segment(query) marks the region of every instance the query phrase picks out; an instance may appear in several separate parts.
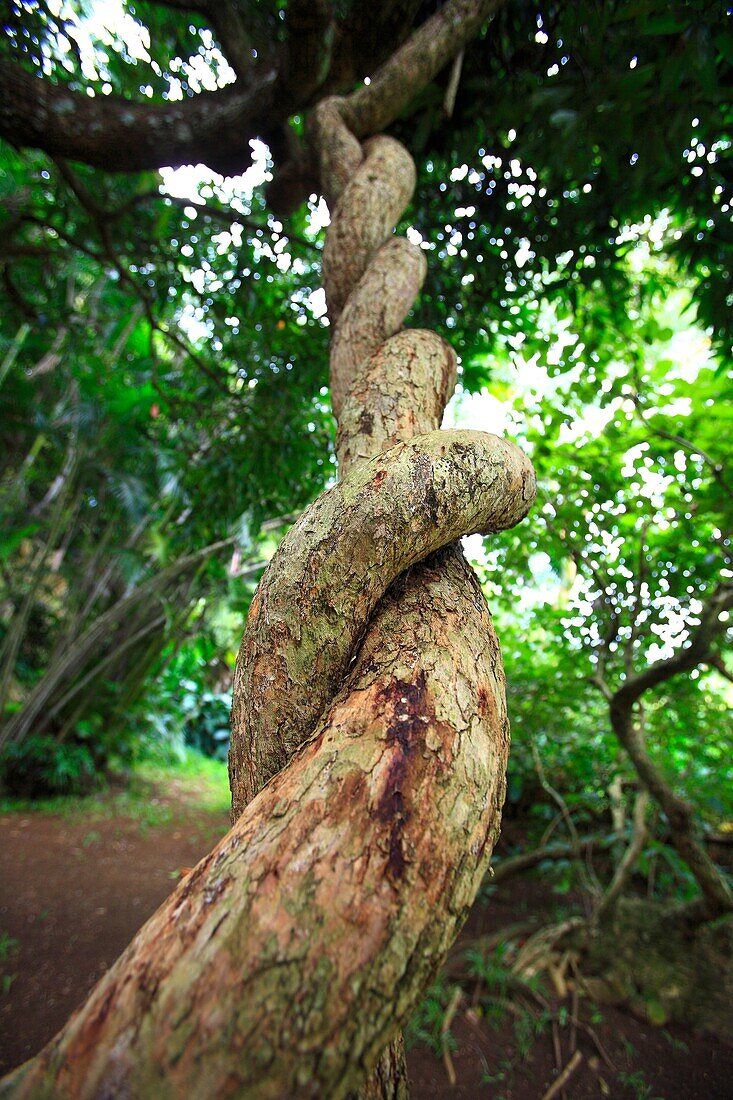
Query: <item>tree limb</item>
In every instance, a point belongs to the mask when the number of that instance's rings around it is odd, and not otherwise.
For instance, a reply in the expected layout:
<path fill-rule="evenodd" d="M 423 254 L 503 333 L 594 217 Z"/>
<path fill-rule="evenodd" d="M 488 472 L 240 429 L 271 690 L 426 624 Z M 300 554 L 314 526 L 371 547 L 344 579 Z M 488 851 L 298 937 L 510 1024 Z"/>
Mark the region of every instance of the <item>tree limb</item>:
<path fill-rule="evenodd" d="M 371 58 L 378 60 L 388 39 L 377 35 L 378 43 L 360 47 L 346 64 L 346 19 L 339 36 L 330 18 L 330 4 L 321 0 L 314 6 L 297 5 L 292 14 L 292 32 L 279 57 L 232 87 L 166 104 L 139 103 L 117 96 L 88 96 L 31 73 L 12 61 L 0 60 L 0 135 L 16 147 L 35 147 L 55 156 L 79 161 L 110 171 L 130 172 L 201 162 L 226 175 L 242 171 L 251 161 L 250 141 L 257 137 L 273 136 L 293 112 L 305 107 L 317 88 L 326 82 L 331 61 L 331 39 L 335 41 L 334 73 L 369 69 Z M 344 119 L 358 138 L 376 132 L 391 123 L 434 75 L 458 53 L 504 0 L 448 0 L 376 73 L 370 85 L 339 101 Z M 237 4 L 216 5 L 207 1 L 190 5 L 172 2 L 164 6 L 201 11 L 208 16 L 235 68 L 244 60 L 241 43 L 230 51 L 226 45 L 226 28 L 231 29 L 230 7 L 238 20 Z M 414 2 L 404 0 L 394 14 L 383 4 L 374 15 L 381 26 L 394 24 L 401 37 L 414 16 Z M 308 185 L 313 180 L 301 164 L 295 174 Z M 332 77 L 326 86 L 344 86 Z"/>
<path fill-rule="evenodd" d="M 120 279 L 139 299 L 151 330 L 179 348 L 204 375 L 226 396 L 230 396 L 226 375 L 222 376 L 202 359 L 178 332 L 157 320 L 150 298 L 142 284 L 132 276 L 127 266 L 122 263 L 114 246 L 110 234 L 109 223 L 115 215 L 100 204 L 65 161 L 58 159 L 56 163 L 58 170 L 82 206 L 93 220 L 98 230 L 102 246 L 102 253 L 81 244 L 78 238 L 53 225 L 48 225 L 33 215 L 26 215 L 23 220 L 51 230 L 70 247 L 81 251 L 102 265 L 107 261 L 117 273 Z M 221 215 L 230 224 L 236 221 L 244 222 L 246 219 L 224 210 Z M 175 204 L 186 206 L 197 204 L 170 196 L 170 201 Z M 143 198 L 159 192 L 146 192 Z M 212 212 L 218 213 L 215 207 Z"/>
<path fill-rule="evenodd" d="M 335 28 L 332 3 L 328 0 L 291 0 L 285 11 L 286 38 L 283 62 L 281 66 L 283 85 L 286 94 L 294 97 L 301 102 L 306 102 L 312 93 L 324 83 L 330 67 Z"/>
<path fill-rule="evenodd" d="M 547 845 L 503 859 L 491 868 L 492 873 L 487 885 L 496 885 L 508 878 L 532 869 L 545 861 L 569 859 L 577 859 L 596 848 L 610 847 L 617 839 L 616 835 L 606 836 L 600 834 L 583 837 L 568 843 Z"/>
<path fill-rule="evenodd" d="M 241 7 L 236 0 L 201 0 L 190 4 L 183 0 L 151 0 L 154 3 L 178 10 L 194 10 L 205 16 L 210 23 L 229 63 L 239 78 L 243 78 L 251 69 L 256 55 L 254 49 L 255 44 L 243 18 Z"/>
<path fill-rule="evenodd" d="M 670 432 L 654 424 L 648 414 L 653 412 L 645 406 L 639 393 L 631 397 L 643 426 L 659 438 L 665 439 L 676 444 L 689 454 L 699 456 L 721 488 L 729 497 L 733 498 L 733 491 L 725 479 L 725 468 L 723 463 L 718 462 L 700 446 L 678 434 Z"/>
<path fill-rule="evenodd" d="M 328 83 L 332 91 L 352 87 L 384 61 L 387 44 L 390 53 L 402 44 L 413 24 L 421 5 L 421 0 L 372 0 L 371 3 L 354 3 L 336 26 L 332 63 Z"/>
<path fill-rule="evenodd" d="M 419 27 L 407 41 L 373 76 L 369 85 L 365 85 L 341 102 L 339 109 L 344 121 L 355 136 L 362 138 L 378 132 L 391 124 L 440 70 L 475 37 L 481 27 L 501 5 L 504 0 L 448 0 L 438 12 Z"/>
<path fill-rule="evenodd" d="M 724 678 L 733 684 L 733 672 L 728 668 L 720 654 L 714 654 L 708 656 L 704 661 L 709 667 L 714 669 Z"/>
<path fill-rule="evenodd" d="M 287 117 L 292 105 L 276 95 L 277 70 L 267 69 L 244 90 L 239 85 L 164 104 L 139 103 L 116 96 L 88 96 L 26 71 L 15 62 L 0 59 L 0 135 L 16 147 L 35 147 L 49 154 L 83 162 L 110 171 L 130 172 L 203 161 L 224 175 L 242 171 L 251 161 L 250 142 L 268 126 Z"/>
<path fill-rule="evenodd" d="M 612 726 L 617 737 L 627 752 L 642 783 L 657 802 L 668 819 L 672 843 L 693 874 L 703 894 L 689 907 L 687 917 L 692 922 L 703 922 L 733 911 L 733 892 L 695 835 L 693 808 L 672 789 L 648 753 L 641 730 L 634 720 L 632 702 L 618 702 L 619 692 L 610 703 Z"/>

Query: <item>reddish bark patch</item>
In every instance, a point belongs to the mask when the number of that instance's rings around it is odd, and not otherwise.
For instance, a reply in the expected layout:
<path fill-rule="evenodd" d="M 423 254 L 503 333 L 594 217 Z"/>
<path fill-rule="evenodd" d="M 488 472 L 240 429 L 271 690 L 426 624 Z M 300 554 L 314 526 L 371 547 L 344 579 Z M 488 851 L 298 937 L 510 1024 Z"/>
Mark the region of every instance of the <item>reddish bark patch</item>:
<path fill-rule="evenodd" d="M 388 743 L 398 742 L 404 753 L 408 753 L 414 747 L 415 741 L 423 735 L 428 723 L 434 712 L 432 705 L 427 697 L 425 673 L 421 671 L 414 682 L 391 680 L 379 690 L 378 699 L 385 707 L 385 711 L 391 712 L 386 728 L 386 739 Z"/>
<path fill-rule="evenodd" d="M 98 1008 L 92 1015 L 85 1020 L 85 1024 L 77 1038 L 75 1046 L 75 1055 L 82 1058 L 93 1053 L 98 1045 L 104 1026 L 117 992 L 116 986 L 111 986 L 107 991 Z"/>
<path fill-rule="evenodd" d="M 363 794 L 366 782 L 364 773 L 359 770 L 354 770 L 345 777 L 341 786 L 341 794 L 344 801 L 348 804 L 357 804 L 361 802 L 363 798 Z"/>
<path fill-rule="evenodd" d="M 387 860 L 385 866 L 386 877 L 394 882 L 402 878 L 406 862 L 403 847 L 403 834 L 410 815 L 405 805 L 402 793 L 398 786 L 402 779 L 402 769 L 395 769 L 395 775 L 390 775 L 384 792 L 376 808 L 376 815 L 379 820 L 390 824 Z M 391 764 L 390 771 L 395 767 Z"/>
<path fill-rule="evenodd" d="M 403 838 L 405 830 L 412 814 L 403 792 L 410 779 L 410 758 L 416 746 L 422 744 L 433 710 L 427 697 L 425 673 L 420 672 L 415 682 L 391 680 L 379 690 L 378 699 L 384 705 L 387 719 L 384 739 L 392 749 L 383 790 L 375 809 L 376 819 L 390 826 L 386 869 L 387 877 L 394 881 L 402 877 L 405 866 Z"/>
<path fill-rule="evenodd" d="M 372 480 L 372 488 L 379 488 L 387 476 L 387 471 L 384 469 L 379 469 Z"/>
<path fill-rule="evenodd" d="M 498 716 L 497 706 L 494 694 L 492 690 L 484 684 L 478 686 L 477 699 L 477 705 L 478 715 L 482 718 L 489 718 L 493 729 L 496 724 L 496 719 Z"/>

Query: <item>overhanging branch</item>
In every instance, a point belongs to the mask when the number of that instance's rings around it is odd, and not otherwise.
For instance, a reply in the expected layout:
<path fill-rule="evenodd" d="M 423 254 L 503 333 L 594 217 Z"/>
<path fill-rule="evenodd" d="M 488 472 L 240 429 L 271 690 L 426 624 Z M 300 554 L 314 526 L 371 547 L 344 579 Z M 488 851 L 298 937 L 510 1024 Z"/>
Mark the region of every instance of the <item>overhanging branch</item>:
<path fill-rule="evenodd" d="M 241 171 L 251 162 L 250 142 L 267 126 L 288 116 L 288 105 L 274 94 L 278 74 L 273 68 L 266 71 L 244 91 L 239 85 L 214 92 L 205 92 L 186 100 L 161 104 L 140 103 L 114 96 L 90 97 L 30 73 L 15 63 L 3 59 L 0 63 L 0 135 L 16 147 L 34 147 L 55 156 L 76 160 L 110 171 L 137 171 L 202 162 L 226 175 Z"/>
<path fill-rule="evenodd" d="M 33 147 L 57 157 L 78 161 L 110 171 L 130 172 L 201 162 L 226 175 L 242 171 L 251 161 L 250 141 L 276 132 L 292 113 L 307 106 L 318 87 L 339 87 L 338 71 L 368 69 L 370 59 L 381 54 L 373 43 L 345 43 L 346 20 L 340 27 L 331 23 L 330 5 L 321 0 L 305 13 L 302 4 L 294 8 L 289 47 L 281 51 L 278 60 L 263 66 L 232 87 L 200 94 L 176 103 L 140 103 L 117 96 L 89 96 L 34 74 L 12 61 L 0 59 L 0 136 L 16 147 Z M 411 99 L 462 49 L 504 0 L 450 0 L 417 30 L 375 74 L 371 83 L 338 103 L 343 118 L 356 137 L 364 137 L 389 125 L 405 108 Z M 224 40 L 232 24 L 220 6 L 203 1 L 189 6 L 209 16 L 234 68 L 241 74 L 245 57 L 239 36 L 235 49 L 228 49 Z M 403 35 L 415 7 L 405 0 L 392 17 L 383 5 L 375 13 L 380 26 L 391 17 L 399 36 Z M 307 71 L 293 75 L 294 63 L 305 59 Z M 173 3 L 165 5 L 182 9 L 188 5 Z M 328 43 L 335 42 L 333 60 Z"/>
<path fill-rule="evenodd" d="M 191 11 L 203 15 L 211 24 L 227 59 L 237 76 L 241 77 L 251 68 L 253 60 L 253 43 L 244 21 L 237 0 L 150 0 L 153 4 L 182 12 Z"/>
<path fill-rule="evenodd" d="M 389 60 L 375 73 L 370 82 L 343 100 L 340 106 L 340 112 L 349 129 L 359 139 L 378 132 L 391 124 L 441 69 L 475 37 L 482 25 L 502 4 L 504 0 L 449 0 L 438 12 L 425 22 Z"/>

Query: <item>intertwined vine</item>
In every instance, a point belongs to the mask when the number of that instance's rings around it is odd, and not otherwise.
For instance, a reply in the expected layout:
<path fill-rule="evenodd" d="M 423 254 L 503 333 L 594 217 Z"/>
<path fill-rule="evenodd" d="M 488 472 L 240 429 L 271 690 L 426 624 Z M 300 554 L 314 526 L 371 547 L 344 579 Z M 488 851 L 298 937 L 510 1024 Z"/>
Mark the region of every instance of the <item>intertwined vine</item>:
<path fill-rule="evenodd" d="M 343 480 L 307 510 L 281 545 L 253 601 L 237 667 L 230 772 L 235 817 L 313 731 L 342 684 L 374 609 L 393 581 L 412 566 L 467 533 L 496 531 L 513 526 L 526 515 L 535 494 L 534 475 L 526 456 L 513 445 L 488 433 L 436 430 L 455 382 L 456 360 L 452 348 L 433 331 L 400 329 L 426 275 L 424 251 L 392 231 L 411 198 L 415 183 L 415 166 L 404 145 L 387 136 L 376 136 L 361 145 L 341 119 L 338 100 L 325 100 L 315 113 L 314 136 L 319 153 L 322 184 L 334 213 L 324 249 L 323 277 L 332 326 L 330 377 L 334 412 L 338 422 L 337 451 Z M 505 727 L 503 695 L 497 683 L 493 709 Z M 423 582 L 413 577 L 412 589 L 418 592 Z"/>

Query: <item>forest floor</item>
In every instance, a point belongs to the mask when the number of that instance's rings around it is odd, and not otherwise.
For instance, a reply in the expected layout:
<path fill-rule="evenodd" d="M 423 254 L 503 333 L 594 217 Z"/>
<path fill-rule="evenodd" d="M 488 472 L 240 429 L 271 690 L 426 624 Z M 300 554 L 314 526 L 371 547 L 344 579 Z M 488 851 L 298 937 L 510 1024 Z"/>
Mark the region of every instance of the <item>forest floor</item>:
<path fill-rule="evenodd" d="M 227 792 L 222 777 L 212 773 L 140 778 L 131 792 L 107 792 L 66 807 L 16 808 L 0 813 L 0 1073 L 31 1057 L 54 1033 L 172 888 L 227 829 Z M 570 1100 L 598 1097 L 677 1100 L 721 1100 L 731 1095 L 733 1048 L 710 1036 L 696 1035 L 676 1025 L 660 1029 L 613 1008 L 596 1006 L 584 998 L 571 1002 L 541 989 L 513 999 L 498 972 L 496 1013 L 488 1013 L 486 1000 L 464 984 L 461 995 L 446 977 L 424 1004 L 417 1029 L 432 1035 L 432 1047 L 417 1041 L 408 1056 L 413 1098 L 434 1097 L 540 1100 L 569 1062 L 576 1067 L 560 1096 Z M 533 917 L 550 919 L 557 914 L 558 900 L 551 885 L 533 875 L 508 880 L 485 902 L 476 905 L 452 958 L 457 960 L 474 939 Z M 448 1004 L 450 1028 L 441 1029 Z M 562 898 L 566 911 L 573 898 Z"/>

